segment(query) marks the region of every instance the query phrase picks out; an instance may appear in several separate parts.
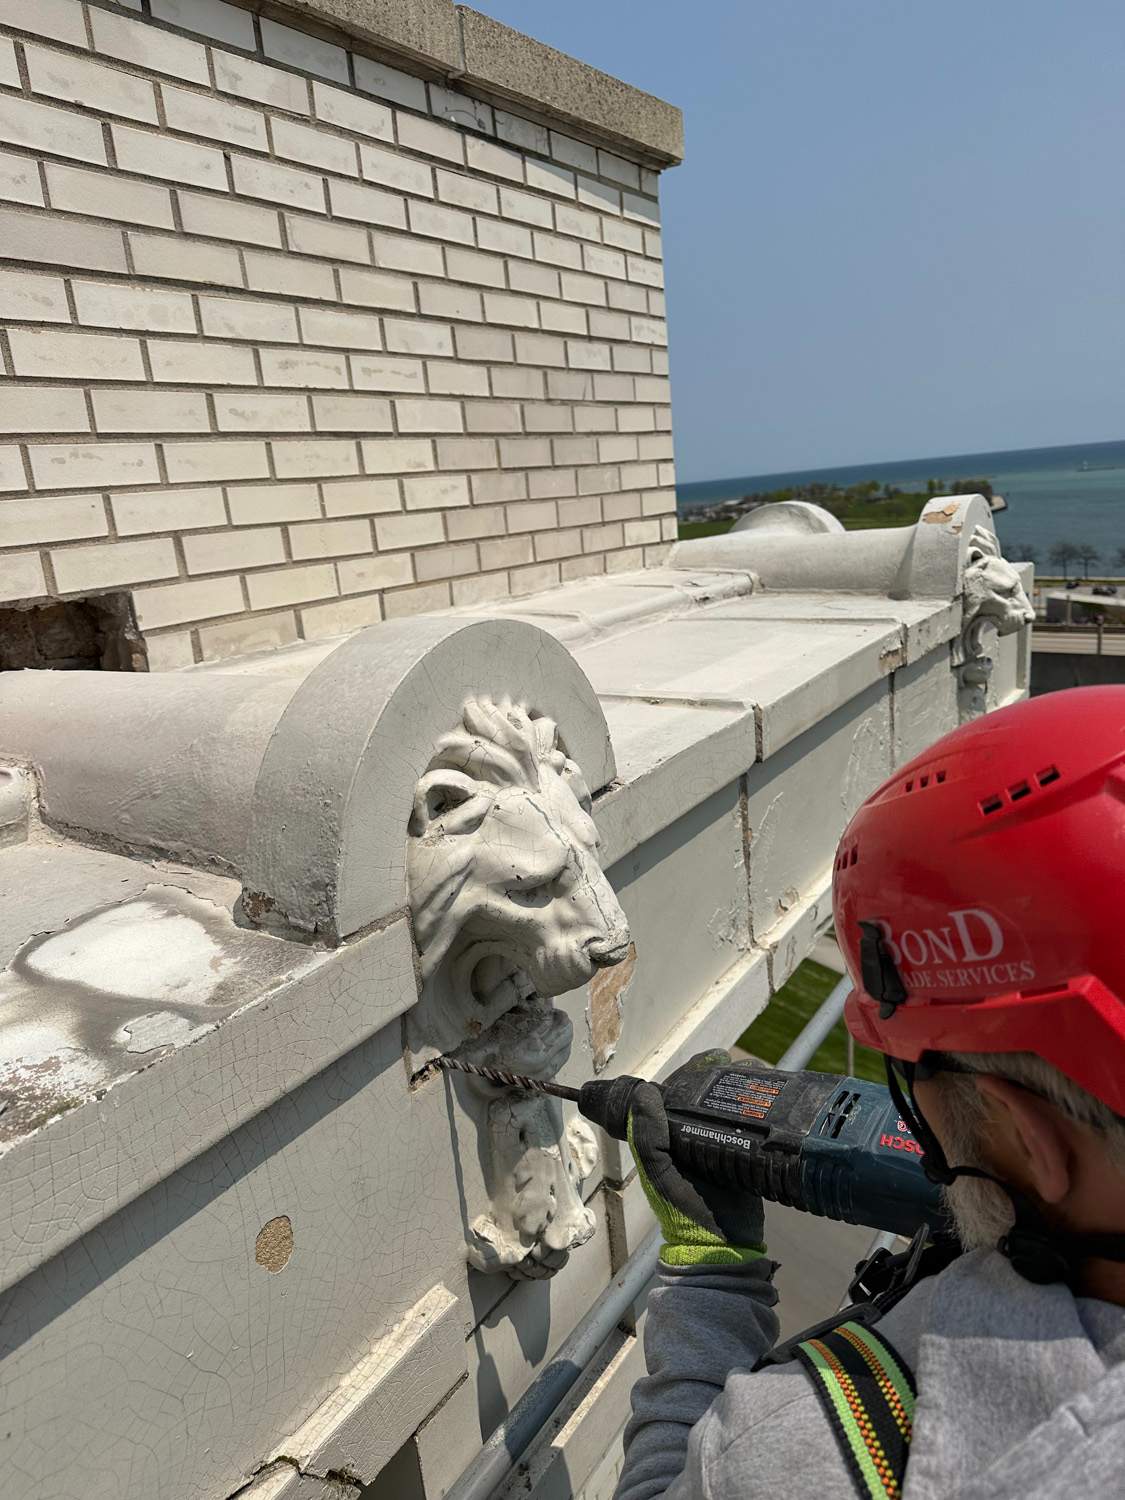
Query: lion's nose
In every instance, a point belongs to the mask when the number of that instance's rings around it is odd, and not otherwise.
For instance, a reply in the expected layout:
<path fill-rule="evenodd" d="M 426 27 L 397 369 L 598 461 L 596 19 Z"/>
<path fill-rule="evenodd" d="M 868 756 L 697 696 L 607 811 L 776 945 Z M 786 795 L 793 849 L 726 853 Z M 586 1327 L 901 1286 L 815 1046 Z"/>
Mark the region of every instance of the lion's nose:
<path fill-rule="evenodd" d="M 586 951 L 590 960 L 598 967 L 610 967 L 623 961 L 629 952 L 631 942 L 628 931 L 613 933 L 605 939 L 591 939 L 586 945 Z"/>

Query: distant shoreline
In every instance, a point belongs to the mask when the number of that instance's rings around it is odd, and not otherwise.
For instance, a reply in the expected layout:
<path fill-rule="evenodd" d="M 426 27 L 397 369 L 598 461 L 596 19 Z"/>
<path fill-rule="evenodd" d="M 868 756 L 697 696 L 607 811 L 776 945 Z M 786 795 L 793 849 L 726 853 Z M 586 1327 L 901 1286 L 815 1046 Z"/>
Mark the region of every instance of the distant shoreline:
<path fill-rule="evenodd" d="M 1108 440 L 1103 442 L 968 454 L 934 455 L 923 458 L 804 470 L 745 475 L 677 483 L 677 498 L 681 511 L 739 497 L 744 494 L 816 483 L 829 483 L 846 487 L 869 480 L 901 485 L 924 484 L 928 478 L 955 478 L 964 473 L 978 473 L 990 477 L 1024 473 L 1031 475 L 1048 470 L 1072 471 L 1079 479 L 1083 473 L 1106 473 L 1125 468 L 1125 440 Z"/>

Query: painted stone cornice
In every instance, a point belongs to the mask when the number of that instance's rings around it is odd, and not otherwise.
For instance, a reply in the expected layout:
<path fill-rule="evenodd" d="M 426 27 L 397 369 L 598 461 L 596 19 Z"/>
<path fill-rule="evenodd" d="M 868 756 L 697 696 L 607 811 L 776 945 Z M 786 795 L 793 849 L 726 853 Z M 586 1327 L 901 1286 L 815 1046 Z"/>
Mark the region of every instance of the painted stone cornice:
<path fill-rule="evenodd" d="M 662 168 L 679 163 L 684 155 L 683 115 L 678 108 L 465 6 L 454 5 L 450 0 L 284 0 L 255 8 L 313 29 L 335 31 L 367 44 L 407 67 L 457 81 L 461 87 L 509 101 L 551 123 L 560 123 Z"/>

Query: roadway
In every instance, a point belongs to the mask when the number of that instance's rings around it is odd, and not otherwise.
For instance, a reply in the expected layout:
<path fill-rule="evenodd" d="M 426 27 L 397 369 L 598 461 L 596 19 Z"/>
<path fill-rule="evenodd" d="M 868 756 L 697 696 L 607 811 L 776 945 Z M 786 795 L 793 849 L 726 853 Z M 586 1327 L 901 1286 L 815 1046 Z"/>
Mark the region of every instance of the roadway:
<path fill-rule="evenodd" d="M 1107 628 L 1102 633 L 1100 643 L 1097 627 L 1084 625 L 1058 626 L 1036 622 L 1032 632 L 1032 653 L 1040 654 L 1125 656 L 1125 628 Z"/>

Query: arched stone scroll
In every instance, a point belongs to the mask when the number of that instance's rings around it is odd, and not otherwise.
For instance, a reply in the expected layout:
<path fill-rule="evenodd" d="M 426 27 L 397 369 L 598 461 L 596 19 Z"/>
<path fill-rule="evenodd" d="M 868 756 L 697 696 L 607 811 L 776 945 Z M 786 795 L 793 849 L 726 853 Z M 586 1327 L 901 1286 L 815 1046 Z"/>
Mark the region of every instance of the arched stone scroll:
<path fill-rule="evenodd" d="M 18 672 L 0 674 L 0 756 L 36 770 L 43 814 L 50 826 L 88 841 L 222 871 L 241 879 L 246 915 L 252 922 L 300 931 L 331 945 L 407 906 L 404 827 L 435 743 L 456 724 L 468 696 L 516 696 L 555 721 L 594 793 L 614 778 L 615 770 L 605 717 L 589 682 L 565 647 L 529 622 L 434 616 L 378 624 L 343 642 L 303 677 L 251 677 L 215 669 L 180 673 Z"/>
<path fill-rule="evenodd" d="M 990 506 L 982 495 L 935 497 L 926 503 L 916 525 L 850 532 L 828 526 L 826 513 L 809 504 L 796 511 L 794 503 L 764 506 L 745 517 L 728 534 L 678 543 L 670 557 L 671 568 L 724 568 L 751 573 L 757 591 L 859 593 L 894 600 L 938 599 L 961 603 L 960 629 L 952 644 L 951 660 L 960 719 L 967 720 L 995 705 L 991 697 L 996 639 L 1028 628 L 1035 616 L 1018 570 L 1002 557 Z"/>
<path fill-rule="evenodd" d="M 762 588 L 784 591 L 798 590 L 871 593 L 894 599 L 956 599 L 964 591 L 974 536 L 987 533 L 996 538 L 990 505 L 982 495 L 936 497 L 927 502 L 916 525 L 851 532 L 775 529 L 766 521 L 716 536 L 680 542 L 672 550 L 669 565 L 674 568 L 726 568 L 752 572 Z"/>
<path fill-rule="evenodd" d="M 763 504 L 739 517 L 730 529 L 731 533 L 753 531 L 759 534 L 811 535 L 816 534 L 842 534 L 845 529 L 839 519 L 823 507 L 805 501 L 791 500 Z"/>

